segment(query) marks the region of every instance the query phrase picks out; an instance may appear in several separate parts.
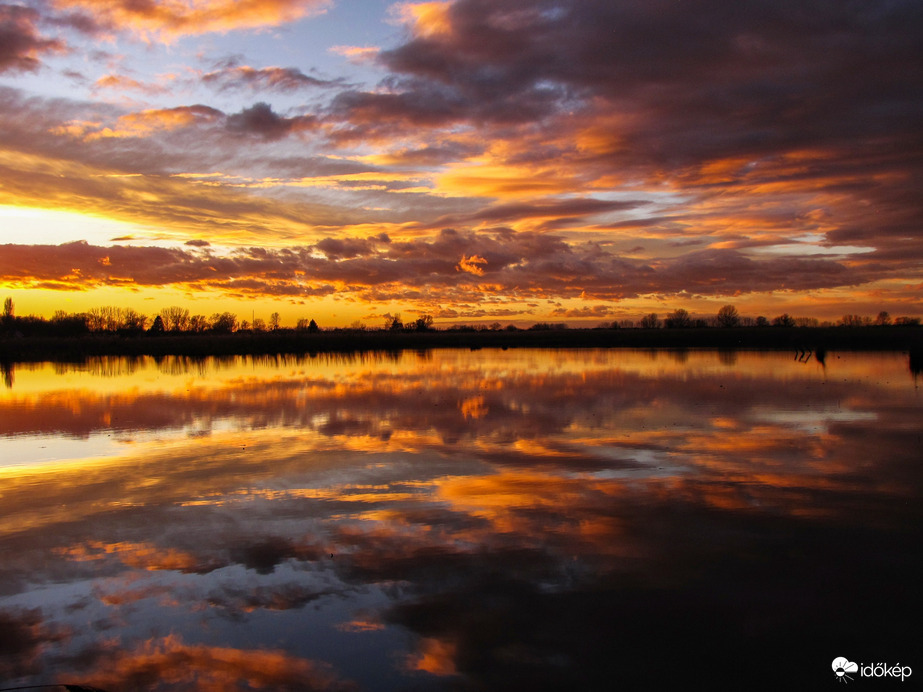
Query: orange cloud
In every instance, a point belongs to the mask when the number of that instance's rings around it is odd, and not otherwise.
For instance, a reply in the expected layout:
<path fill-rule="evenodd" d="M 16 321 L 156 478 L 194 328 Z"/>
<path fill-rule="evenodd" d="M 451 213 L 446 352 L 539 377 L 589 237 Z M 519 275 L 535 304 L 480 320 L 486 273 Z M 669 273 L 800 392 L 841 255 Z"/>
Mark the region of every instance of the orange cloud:
<path fill-rule="evenodd" d="M 197 572 L 210 571 L 197 556 L 172 548 L 162 548 L 150 543 L 141 543 L 119 542 L 107 544 L 96 541 L 58 550 L 57 553 L 69 559 L 77 561 L 96 561 L 112 555 L 117 556 L 126 566 L 149 571 L 159 571 L 164 570 L 186 572 Z M 219 565 L 212 565 L 213 569 Z"/>
<path fill-rule="evenodd" d="M 254 29 L 275 26 L 325 12 L 332 0 L 152 0 L 143 4 L 126 0 L 54 0 L 54 4 L 60 9 L 83 10 L 113 28 L 132 31 L 147 39 L 157 38 L 170 40 L 189 35 L 198 35 L 214 32 L 225 33 L 236 30 Z"/>
<path fill-rule="evenodd" d="M 479 276 L 483 276 L 485 272 L 482 265 L 487 265 L 487 260 L 477 255 L 465 256 L 463 254 L 462 258 L 456 267 L 457 270 Z"/>
<path fill-rule="evenodd" d="M 359 64 L 371 63 L 377 56 L 381 49 L 374 46 L 353 46 L 343 45 L 341 46 L 334 46 L 330 48 L 330 52 L 346 57 L 351 62 Z"/>
<path fill-rule="evenodd" d="M 206 106 L 195 106 L 164 109 L 153 109 L 125 115 L 118 119 L 114 128 L 105 127 L 101 130 L 87 134 L 85 138 L 89 141 L 102 138 L 145 137 L 157 132 L 174 130 L 200 124 L 208 124 L 213 123 L 223 116 L 221 112 Z"/>
<path fill-rule="evenodd" d="M 449 676 L 458 674 L 455 663 L 456 647 L 453 643 L 434 638 L 423 638 L 419 644 L 419 651 L 409 656 L 406 664 L 408 669 L 422 671 L 439 676 Z"/>
<path fill-rule="evenodd" d="M 436 191 L 442 194 L 463 196 L 474 195 L 492 198 L 519 198 L 551 195 L 567 193 L 575 189 L 575 181 L 571 175 L 572 171 L 547 167 L 539 170 L 532 166 L 505 165 L 501 159 L 495 159 L 482 164 L 476 163 L 453 165 L 436 176 Z"/>
<path fill-rule="evenodd" d="M 333 692 L 348 692 L 356 689 L 352 683 L 342 681 L 324 664 L 292 656 L 282 651 L 237 649 L 225 647 L 185 644 L 179 636 L 171 635 L 163 638 L 148 640 L 132 650 L 123 650 L 113 646 L 100 653 L 100 662 L 95 670 L 87 671 L 83 676 L 104 689 L 133 689 L 166 685 L 179 689 L 194 689 L 203 692 L 222 692 L 257 689 L 279 690 L 284 689 L 325 690 Z"/>
<path fill-rule="evenodd" d="M 465 398 L 459 405 L 460 410 L 465 419 L 477 419 L 482 418 L 489 412 L 489 408 L 486 403 L 485 397 L 480 396 Z"/>
<path fill-rule="evenodd" d="M 399 21 L 409 26 L 416 36 L 425 37 L 450 33 L 452 29 L 452 24 L 448 14 L 453 3 L 447 1 L 445 2 L 400 3 L 392 9 Z"/>
<path fill-rule="evenodd" d="M 337 625 L 338 630 L 350 632 L 363 632 L 380 631 L 385 629 L 385 625 L 376 619 L 370 619 L 355 619 L 348 622 Z"/>
<path fill-rule="evenodd" d="M 97 79 L 93 86 L 94 89 L 110 89 L 120 91 L 133 90 L 140 91 L 149 95 L 154 96 L 169 93 L 169 88 L 163 85 L 146 83 L 123 75 L 108 74 Z"/>

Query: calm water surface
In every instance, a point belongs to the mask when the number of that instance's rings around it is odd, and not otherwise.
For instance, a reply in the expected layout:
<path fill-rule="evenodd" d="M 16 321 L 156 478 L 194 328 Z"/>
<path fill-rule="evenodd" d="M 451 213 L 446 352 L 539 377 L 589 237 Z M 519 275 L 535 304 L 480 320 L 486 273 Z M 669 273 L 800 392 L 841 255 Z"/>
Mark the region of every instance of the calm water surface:
<path fill-rule="evenodd" d="M 923 395 L 904 354 L 828 353 L 824 363 L 796 361 L 789 353 L 449 350 L 350 357 L 98 360 L 79 366 L 48 364 L 7 368 L 0 406 L 0 687 L 72 681 L 110 690 L 437 690 L 634 689 L 670 683 L 737 680 L 744 690 L 768 681 L 832 685 L 831 659 L 909 664 L 923 678 L 919 646 Z"/>

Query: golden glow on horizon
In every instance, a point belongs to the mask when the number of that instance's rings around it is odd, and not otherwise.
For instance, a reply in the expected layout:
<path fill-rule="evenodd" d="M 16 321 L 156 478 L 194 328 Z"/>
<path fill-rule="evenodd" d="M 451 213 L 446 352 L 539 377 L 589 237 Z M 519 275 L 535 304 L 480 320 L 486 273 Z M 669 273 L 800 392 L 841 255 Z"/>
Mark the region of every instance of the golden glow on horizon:
<path fill-rule="evenodd" d="M 280 206 L 268 200 L 255 199 L 231 185 L 218 188 L 200 181 L 183 177 L 121 173 L 67 160 L 0 150 L 0 167 L 7 167 L 16 173 L 16 182 L 0 187 L 0 208 L 23 208 L 46 211 L 53 220 L 59 213 L 77 214 L 100 220 L 100 226 L 123 225 L 125 229 L 143 228 L 147 237 L 174 238 L 178 241 L 207 238 L 210 242 L 257 243 L 259 239 L 272 238 L 272 245 L 303 244 L 316 233 L 314 224 L 300 218 L 312 209 L 303 205 Z M 38 227 L 60 235 L 59 243 L 80 239 L 63 223 L 54 230 L 50 221 Z M 95 244 L 107 244 L 111 237 L 88 229 L 87 233 Z M 99 196 L 95 179 L 104 179 L 108 182 L 106 196 Z M 215 214 L 228 215 L 216 226 Z M 5 240 L 22 242 L 22 238 L 10 235 Z"/>
<path fill-rule="evenodd" d="M 753 318 L 761 316 L 771 319 L 782 314 L 836 322 L 845 314 L 859 314 L 874 318 L 884 305 L 874 290 L 860 297 L 846 289 L 817 290 L 808 295 L 778 292 L 767 297 L 753 296 L 708 298 L 696 296 L 674 300 L 659 300 L 656 305 L 642 298 L 621 300 L 616 305 L 592 300 L 591 309 L 579 298 L 557 300 L 544 306 L 528 301 L 485 302 L 481 305 L 456 306 L 451 315 L 440 315 L 439 306 L 410 299 L 382 302 L 333 296 L 304 298 L 248 297 L 177 287 L 158 288 L 146 287 L 126 293 L 124 287 L 102 287 L 85 290 L 53 290 L 49 288 L 23 288 L 11 282 L 0 282 L 0 297 L 13 299 L 17 316 L 35 314 L 49 320 L 58 309 L 71 314 L 106 306 L 131 307 L 151 319 L 164 308 L 178 306 L 205 317 L 227 311 L 248 322 L 254 317 L 267 321 L 273 312 L 280 313 L 282 327 L 293 328 L 299 319 L 314 319 L 323 329 L 352 326 L 355 322 L 374 330 L 385 324 L 387 314 L 402 314 L 406 320 L 424 314 L 434 315 L 436 328 L 446 328 L 454 324 L 490 325 L 497 323 L 503 328 L 512 323 L 524 329 L 538 322 L 566 323 L 576 327 L 594 327 L 601 324 L 629 320 L 637 324 L 643 316 L 653 312 L 662 320 L 678 307 L 685 307 L 693 317 L 711 318 L 724 304 L 734 304 L 742 316 Z M 900 283 L 894 288 L 907 294 L 898 302 L 893 296 L 886 299 L 892 317 L 919 315 L 916 297 L 921 289 Z"/>
<path fill-rule="evenodd" d="M 81 239 L 94 243 L 108 244 L 115 237 L 149 233 L 149 228 L 79 210 L 55 209 L 39 206 L 0 205 L 0 225 L 3 229 L 3 242 L 22 242 L 26 237 L 33 244 L 59 244 Z"/>

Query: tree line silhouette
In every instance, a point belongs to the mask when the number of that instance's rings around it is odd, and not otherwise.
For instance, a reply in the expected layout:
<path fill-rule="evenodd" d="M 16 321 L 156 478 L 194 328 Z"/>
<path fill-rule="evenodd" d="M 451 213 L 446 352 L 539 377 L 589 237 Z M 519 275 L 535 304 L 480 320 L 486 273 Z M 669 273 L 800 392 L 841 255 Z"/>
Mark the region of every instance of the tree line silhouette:
<path fill-rule="evenodd" d="M 273 311 L 268 321 L 254 316 L 250 322 L 230 312 L 215 313 L 210 316 L 195 314 L 180 306 L 168 306 L 150 317 L 134 309 L 109 306 L 93 308 L 85 312 L 73 313 L 57 310 L 50 319 L 35 315 L 17 316 L 12 299 L 7 297 L 0 318 L 0 332 L 4 336 L 45 336 L 72 337 L 104 333 L 126 335 L 258 333 L 293 330 L 282 327 L 280 314 Z M 860 327 L 919 326 L 922 321 L 917 317 L 891 317 L 887 311 L 881 311 L 874 318 L 855 314 L 846 314 L 835 323 L 807 317 L 797 317 L 784 313 L 771 319 L 764 316 L 750 317 L 740 315 L 736 307 L 729 304 L 721 307 L 714 316 L 694 316 L 682 307 L 662 316 L 656 313 L 646 314 L 637 321 L 628 319 L 600 324 L 596 329 L 687 329 L 755 327 L 809 328 L 814 327 Z M 427 332 L 436 330 L 434 318 L 426 313 L 406 323 L 399 314 L 387 315 L 378 331 L 395 332 Z M 440 331 L 520 331 L 521 327 L 495 322 L 489 325 L 450 324 Z M 538 322 L 524 329 L 531 331 L 553 331 L 570 329 L 565 323 Z M 314 319 L 299 317 L 294 332 L 318 332 L 322 329 Z M 346 328 L 334 328 L 333 331 L 370 331 L 369 327 L 358 321 Z"/>
<path fill-rule="evenodd" d="M 922 323 L 919 317 L 902 317 L 892 318 L 888 312 L 882 311 L 874 318 L 853 314 L 844 315 L 837 322 L 823 321 L 809 317 L 794 317 L 786 312 L 771 319 L 764 316 L 750 317 L 740 315 L 736 307 L 732 305 L 724 305 L 718 311 L 716 315 L 707 317 L 694 317 L 684 309 L 677 309 L 661 318 L 657 313 L 647 314 L 636 323 L 631 320 L 624 320 L 611 324 L 612 327 L 653 329 L 660 328 L 724 328 L 747 327 L 822 327 L 843 326 L 848 327 L 871 326 L 918 326 Z"/>

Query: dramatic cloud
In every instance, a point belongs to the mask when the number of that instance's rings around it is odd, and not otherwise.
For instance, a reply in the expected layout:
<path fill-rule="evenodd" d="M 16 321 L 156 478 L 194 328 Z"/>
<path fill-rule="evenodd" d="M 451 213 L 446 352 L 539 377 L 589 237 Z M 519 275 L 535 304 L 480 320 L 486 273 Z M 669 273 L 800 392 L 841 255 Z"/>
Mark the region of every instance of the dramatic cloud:
<path fill-rule="evenodd" d="M 395 74 L 380 91 L 343 91 L 333 102 L 333 112 L 351 124 L 339 136 L 381 139 L 396 129 L 407 136 L 421 127 L 436 130 L 468 124 L 517 144 L 497 149 L 491 160 L 449 170 L 451 187 L 505 195 L 518 177 L 521 193 L 541 194 L 540 177 L 547 172 L 568 184 L 596 188 L 629 181 L 667 181 L 711 205 L 731 193 L 751 202 L 758 197 L 798 215 L 833 206 L 843 211 L 832 219 L 829 240 L 846 239 L 848 231 L 835 229 L 857 210 L 846 211 L 852 199 L 871 199 L 888 213 L 856 232 L 874 244 L 891 244 L 893 235 L 905 237 L 923 213 L 911 190 L 920 173 L 917 153 L 923 146 L 915 115 L 923 109 L 919 91 L 909 86 L 923 69 L 914 45 L 923 20 L 914 2 L 898 2 L 861 9 L 826 3 L 795 7 L 788 3 L 746 2 L 730 13 L 724 3 L 540 2 L 463 0 L 404 7 L 401 15 L 413 34 L 407 43 L 379 54 L 378 63 Z M 530 171 L 520 169 L 527 154 Z"/>
<path fill-rule="evenodd" d="M 748 294 L 756 305 L 776 304 L 775 290 L 814 308 L 828 290 L 827 318 L 849 301 L 913 304 L 913 287 L 923 284 L 923 244 L 917 232 L 923 212 L 915 182 L 921 178 L 921 59 L 917 46 L 923 15 L 913 0 L 873 5 L 744 1 L 731 10 L 718 0 L 690 3 L 593 0 L 466 0 L 396 4 L 390 11 L 307 0 L 99 2 L 92 0 L 57 1 L 0 8 L 0 67 L 9 85 L 0 87 L 0 204 L 71 211 L 131 223 L 153 231 L 111 235 L 208 241 L 237 260 L 258 245 L 292 249 L 309 296 L 350 284 L 356 301 L 412 300 L 440 285 L 443 315 L 509 314 L 510 305 L 477 305 L 487 300 L 592 300 L 593 304 L 533 308 L 592 319 L 621 300 L 650 303 L 666 296 L 684 301 Z M 188 289 L 227 294 L 298 296 L 299 282 L 246 272 L 234 274 L 235 292 L 214 277 Z M 28 73 L 44 63 L 69 79 L 65 99 L 37 93 Z M 233 54 L 196 36 L 257 29 Z M 114 45 L 104 53 L 89 49 L 79 66 L 68 52 L 104 37 Z M 498 231 L 530 245 L 511 261 Z M 552 257 L 533 253 L 544 241 L 559 248 Z M 363 248 L 385 234 L 392 245 Z M 355 43 L 341 33 L 355 21 Z M 81 239 L 59 230 L 61 241 Z M 454 241 L 442 231 L 460 229 Z"/>
<path fill-rule="evenodd" d="M 97 247 L 83 242 L 54 246 L 5 245 L 0 263 L 0 279 L 23 287 L 47 282 L 68 283 L 83 289 L 106 285 L 153 286 L 167 284 L 195 285 L 226 291 L 271 295 L 316 294 L 317 290 L 361 293 L 373 289 L 433 292 L 431 297 L 473 300 L 487 288 L 496 296 L 578 296 L 615 300 L 658 291 L 666 295 L 693 294 L 716 296 L 855 285 L 869 279 L 859 270 L 828 259 L 774 258 L 753 259 L 735 250 L 705 250 L 653 261 L 642 261 L 621 257 L 592 242 L 570 243 L 556 236 L 506 230 L 480 233 L 445 230 L 432 240 L 394 241 L 386 236 L 350 241 L 327 239 L 312 246 L 274 250 L 247 247 L 226 255 L 149 247 Z"/>
<path fill-rule="evenodd" d="M 437 85 L 453 96 L 436 99 L 459 106 L 449 119 L 476 117 L 477 113 L 491 113 L 490 119 L 506 120 L 516 110 L 511 106 L 525 97 L 526 104 L 544 104 L 547 115 L 578 105 L 595 110 L 594 101 L 613 115 L 610 143 L 639 144 L 650 139 L 666 120 L 674 124 L 657 150 L 679 162 L 686 156 L 723 158 L 726 154 L 714 146 L 730 147 L 737 154 L 830 142 L 849 144 L 852 137 L 889 136 L 911 134 L 909 114 L 919 108 L 919 95 L 904 87 L 921 66 L 913 48 L 922 17 L 913 2 L 897 2 L 863 9 L 821 2 L 809 6 L 748 0 L 731 12 L 718 0 L 695 4 L 594 0 L 575 2 L 542 2 L 462 0 L 412 15 L 413 39 L 396 49 L 381 52 L 379 62 L 406 79 L 397 83 L 400 91 L 425 103 Z M 535 114 L 528 105 L 520 110 L 519 122 L 533 122 Z M 389 115 L 393 99 L 382 97 L 381 116 Z M 674 152 L 691 135 L 699 135 Z M 370 108 L 374 98 L 359 102 Z"/>
<path fill-rule="evenodd" d="M 487 264 L 487 260 L 476 255 L 473 255 L 469 257 L 463 256 L 461 260 L 456 267 L 457 270 L 465 272 L 479 276 L 483 276 L 485 272 L 481 265 Z"/>

